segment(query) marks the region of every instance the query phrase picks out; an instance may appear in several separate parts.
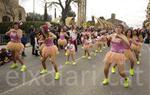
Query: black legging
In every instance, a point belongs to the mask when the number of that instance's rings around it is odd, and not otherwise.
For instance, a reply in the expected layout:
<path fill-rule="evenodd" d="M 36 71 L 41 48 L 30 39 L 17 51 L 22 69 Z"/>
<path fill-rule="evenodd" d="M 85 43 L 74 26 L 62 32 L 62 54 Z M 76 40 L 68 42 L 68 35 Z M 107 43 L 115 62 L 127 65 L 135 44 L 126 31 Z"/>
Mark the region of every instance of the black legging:
<path fill-rule="evenodd" d="M 77 44 L 77 40 L 72 41 L 74 42 L 75 48 L 76 53 L 78 50 Z"/>
<path fill-rule="evenodd" d="M 32 55 L 35 55 L 35 45 L 32 44 Z"/>

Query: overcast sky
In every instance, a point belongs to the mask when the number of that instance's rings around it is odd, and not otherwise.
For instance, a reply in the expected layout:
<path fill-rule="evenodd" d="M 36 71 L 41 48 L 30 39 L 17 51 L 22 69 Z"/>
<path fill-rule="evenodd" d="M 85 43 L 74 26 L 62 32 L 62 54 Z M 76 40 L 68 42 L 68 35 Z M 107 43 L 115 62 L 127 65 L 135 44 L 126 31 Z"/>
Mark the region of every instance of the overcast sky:
<path fill-rule="evenodd" d="M 145 20 L 146 16 L 146 10 L 148 3 L 149 0 L 87 0 L 87 20 L 90 20 L 92 15 L 97 16 L 95 17 L 103 16 L 107 19 L 110 18 L 112 12 L 116 14 L 116 18 L 120 19 L 124 21 L 130 26 L 135 27 L 142 26 L 142 22 Z M 20 0 L 20 4 L 25 8 L 26 12 L 32 12 L 33 10 L 33 0 Z M 43 14 L 44 9 L 43 9 L 44 4 L 45 3 L 41 2 L 45 0 L 34 0 L 36 1 L 35 12 L 38 13 Z M 49 14 L 54 15 L 54 8 L 50 8 L 52 9 L 49 9 Z M 75 5 L 73 5 L 73 10 L 76 11 L 77 11 L 77 6 Z M 57 9 L 58 13 L 57 15 L 58 15 L 59 17 L 61 9 Z"/>

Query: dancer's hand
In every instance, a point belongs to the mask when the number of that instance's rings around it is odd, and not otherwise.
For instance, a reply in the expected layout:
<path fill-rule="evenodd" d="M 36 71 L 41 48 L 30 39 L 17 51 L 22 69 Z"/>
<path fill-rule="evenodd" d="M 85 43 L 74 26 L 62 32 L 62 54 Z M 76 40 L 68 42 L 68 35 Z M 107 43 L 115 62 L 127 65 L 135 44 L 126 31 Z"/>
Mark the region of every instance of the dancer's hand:
<path fill-rule="evenodd" d="M 118 38 L 123 39 L 120 35 L 116 34 L 116 38 Z"/>
<path fill-rule="evenodd" d="M 9 36 L 11 32 L 12 32 L 16 31 L 14 29 L 10 29 L 9 31 L 4 34 Z"/>

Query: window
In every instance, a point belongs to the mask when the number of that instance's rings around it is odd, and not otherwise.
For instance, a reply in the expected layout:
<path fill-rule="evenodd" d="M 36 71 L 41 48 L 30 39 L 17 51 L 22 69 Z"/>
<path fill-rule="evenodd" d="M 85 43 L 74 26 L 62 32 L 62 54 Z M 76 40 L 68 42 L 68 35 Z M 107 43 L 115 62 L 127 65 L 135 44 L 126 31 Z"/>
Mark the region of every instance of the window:
<path fill-rule="evenodd" d="M 10 22 L 10 17 L 6 16 L 3 16 L 2 18 L 2 22 Z"/>

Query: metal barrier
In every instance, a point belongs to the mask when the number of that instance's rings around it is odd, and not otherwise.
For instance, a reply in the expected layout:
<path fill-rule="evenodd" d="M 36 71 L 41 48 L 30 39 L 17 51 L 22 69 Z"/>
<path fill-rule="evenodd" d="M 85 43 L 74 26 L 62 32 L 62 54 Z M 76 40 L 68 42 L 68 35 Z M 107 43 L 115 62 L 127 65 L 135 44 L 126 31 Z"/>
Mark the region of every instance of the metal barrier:
<path fill-rule="evenodd" d="M 6 38 L 5 34 L 0 34 L 0 45 L 5 45 L 9 40 L 9 38 Z"/>

